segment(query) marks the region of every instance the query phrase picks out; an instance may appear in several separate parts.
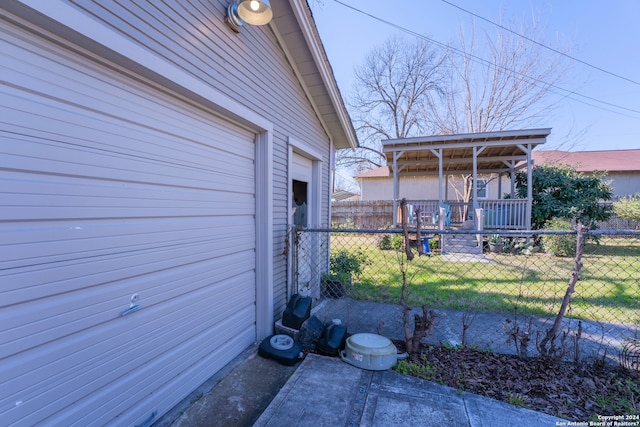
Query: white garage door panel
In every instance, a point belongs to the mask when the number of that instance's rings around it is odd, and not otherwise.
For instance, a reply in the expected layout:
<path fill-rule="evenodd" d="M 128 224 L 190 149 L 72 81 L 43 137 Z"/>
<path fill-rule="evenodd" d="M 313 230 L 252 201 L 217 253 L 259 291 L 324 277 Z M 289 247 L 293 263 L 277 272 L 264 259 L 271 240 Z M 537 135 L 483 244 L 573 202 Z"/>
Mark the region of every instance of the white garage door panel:
<path fill-rule="evenodd" d="M 201 384 L 209 378 L 210 374 L 205 373 L 213 368 L 217 371 L 226 365 L 220 361 L 228 361 L 237 355 L 228 351 L 228 347 L 223 347 L 216 351 L 207 346 L 198 353 L 194 353 L 191 358 L 179 359 L 184 363 L 178 366 L 168 366 L 162 362 L 143 373 L 142 375 L 151 375 L 150 369 L 161 372 L 160 378 L 152 377 L 150 382 L 143 388 L 132 396 L 137 399 L 146 398 L 145 406 L 155 408 L 160 407 L 158 400 L 162 399 L 167 400 L 169 396 L 175 396 L 175 388 L 185 383 L 177 375 L 188 375 L 193 381 Z M 197 338 L 204 340 L 215 338 L 225 338 L 230 346 L 246 348 L 255 340 L 255 334 L 246 329 L 234 328 L 224 329 L 224 324 L 216 337 L 204 336 Z M 110 406 L 103 405 L 105 412 L 97 419 L 107 424 L 112 416 L 127 410 L 143 418 L 145 413 L 138 408 L 132 407 L 120 398 L 120 393 L 126 393 L 128 389 L 122 389 L 110 394 L 115 398 L 108 402 Z M 79 426 L 89 425 L 94 418 L 91 413 L 78 423 Z M 181 400 L 173 400 L 163 406 L 171 408 Z M 193 389 L 183 388 L 181 392 L 183 396 L 188 394 Z M 246 316 L 251 315 L 250 310 L 240 313 Z M 181 355 L 171 354 L 172 360 Z M 131 385 L 137 385 L 132 379 Z M 123 421 L 120 425 L 127 425 Z M 103 402 L 102 398 L 99 403 Z"/>
<path fill-rule="evenodd" d="M 171 241 L 176 245 L 213 239 L 225 240 L 229 246 L 251 247 L 253 240 L 253 226 L 251 217 L 230 212 L 227 216 L 218 219 L 210 218 L 193 218 L 188 221 L 178 221 L 170 219 L 83 221 L 38 222 L 38 226 L 24 231 L 24 224 L 7 224 L 3 229 L 3 264 L 8 268 L 15 268 L 37 264 L 55 263 L 82 258 L 92 258 L 102 255 L 156 247 L 164 242 Z M 23 287 L 16 284 L 9 284 L 7 290 Z"/>
<path fill-rule="evenodd" d="M 7 31 L 7 40 L 0 40 L 3 56 L 0 68 L 12 87 L 28 88 L 30 92 L 44 94 L 51 99 L 67 104 L 58 113 L 69 118 L 70 123 L 79 124 L 73 117 L 64 115 L 68 109 L 79 110 L 83 119 L 93 117 L 102 122 L 103 131 L 113 130 L 117 134 L 118 130 L 112 121 L 93 115 L 96 110 L 109 118 L 116 118 L 128 129 L 127 122 L 143 122 L 147 127 L 135 131 L 143 133 L 147 130 L 158 130 L 167 135 L 182 138 L 184 133 L 201 135 L 196 144 L 188 149 L 192 151 L 201 150 L 203 155 L 209 154 L 199 146 L 208 145 L 247 158 L 253 158 L 253 150 L 246 146 L 238 150 L 233 144 L 243 143 L 246 139 L 233 134 L 238 131 L 229 123 L 218 123 L 230 133 L 227 141 L 207 141 L 209 114 L 194 108 L 189 117 L 182 117 L 182 106 L 156 102 L 157 92 L 146 86 L 139 85 L 133 86 L 128 78 L 117 74 L 111 70 L 80 59 L 74 54 L 51 47 L 49 43 L 28 38 L 30 45 L 18 41 L 21 37 L 21 31 L 4 26 L 0 31 Z M 173 143 L 162 140 L 150 141 L 144 137 L 139 141 L 161 147 L 172 147 Z M 30 103 L 39 102 L 18 92 L 16 96 Z M 46 118 L 50 115 L 31 110 L 33 114 Z M 79 130 L 91 127 L 83 123 L 71 135 Z M 49 108 L 49 102 L 42 101 L 42 108 Z M 85 91 L 85 87 L 91 87 L 92 91 Z M 66 131 L 61 135 L 69 135 Z"/>
<path fill-rule="evenodd" d="M 255 340 L 256 279 L 255 274 L 255 135 L 211 114 L 200 107 L 143 84 L 15 28 L 3 25 L 3 59 L 0 70 L 7 83 L 0 90 L 0 218 L 4 220 L 0 245 L 0 360 L 0 418 L 3 423 L 70 425 L 116 424 L 131 425 L 145 419 L 155 410 L 163 414 Z M 122 317 L 133 293 L 140 294 L 140 310 Z"/>
<path fill-rule="evenodd" d="M 210 287 L 215 292 L 220 292 L 215 287 L 217 283 L 223 283 L 226 288 L 231 288 L 246 301 L 253 301 L 253 264 L 249 258 L 243 264 L 233 260 L 235 253 L 212 260 L 184 266 L 173 267 L 139 279 L 126 279 L 84 289 L 7 307 L 3 314 L 2 330 L 0 332 L 0 358 L 15 355 L 44 343 L 58 339 L 111 320 L 128 307 L 129 294 L 125 294 L 132 286 L 141 289 L 142 306 L 146 309 L 188 293 L 198 292 Z M 230 307 L 221 307 L 217 310 L 224 313 Z M 240 275 L 236 270 L 244 269 L 249 272 Z M 232 270 L 226 267 L 230 265 L 238 266 Z M 236 283 L 241 277 L 243 282 Z M 251 274 L 251 278 L 244 275 Z"/>
<path fill-rule="evenodd" d="M 2 126 L 12 133 L 1 145 L 2 165 L 14 170 L 35 171 L 42 174 L 58 174 L 62 171 L 69 176 L 89 177 L 120 182 L 145 183 L 228 191 L 241 190 L 255 169 L 252 159 L 236 156 L 224 151 L 218 151 L 218 156 L 211 153 L 213 147 L 200 146 L 210 152 L 206 155 L 199 150 L 187 153 L 189 145 L 196 145 L 189 141 L 181 141 L 179 137 L 161 133 L 140 135 L 128 128 L 129 122 L 115 128 L 119 133 L 109 133 L 99 130 L 99 126 L 104 126 L 104 120 L 91 121 L 86 117 L 80 117 L 84 110 L 68 113 L 69 119 L 39 117 L 35 120 L 29 112 L 46 108 L 34 102 L 19 111 L 15 109 L 18 99 L 9 95 L 7 103 L 11 108 L 0 109 L 0 117 L 7 121 Z M 69 128 L 74 117 L 83 126 L 74 125 L 78 137 L 60 136 L 57 130 Z M 232 147 L 237 147 L 242 151 L 242 145 L 254 148 L 251 135 L 240 144 L 234 141 L 229 142 L 226 135 L 222 139 Z M 142 144 L 142 137 L 158 140 L 165 139 L 171 148 L 160 147 L 155 144 Z M 60 116 L 65 104 L 49 101 L 52 105 L 47 114 Z M 193 135 L 186 131 L 182 137 L 212 138 L 211 132 L 220 133 L 223 129 L 212 128 L 207 136 Z M 227 187 L 221 186 L 221 178 L 230 179 Z M 46 133 L 33 129 L 34 124 L 46 129 Z M 166 173 L 159 173 L 158 167 L 168 167 Z M 144 155 L 140 148 L 148 150 Z"/>
<path fill-rule="evenodd" d="M 236 288 L 232 290 L 219 284 L 209 286 L 186 296 L 148 307 L 134 321 L 123 318 L 117 323 L 102 324 L 97 327 L 81 331 L 76 335 L 65 336 L 54 342 L 47 343 L 47 353 L 43 353 L 39 347 L 6 359 L 6 365 L 12 369 L 7 372 L 8 386 L 55 382 L 55 375 L 70 367 L 75 372 L 96 368 L 94 357 L 108 364 L 116 357 L 120 357 L 129 351 L 157 351 L 144 346 L 150 342 L 159 343 L 170 347 L 197 334 L 201 328 L 205 329 L 218 322 L 232 317 L 241 328 L 245 322 L 238 318 L 237 312 L 252 308 L 251 290 L 246 285 L 251 278 L 245 275 L 229 282 L 235 284 Z M 230 307 L 211 313 L 210 308 L 217 300 L 227 302 Z M 188 317 L 182 322 L 175 322 L 174 313 Z M 160 327 L 167 337 L 153 333 Z M 7 397 L 10 388 L 0 392 L 0 396 Z M 80 349 L 74 347 L 78 342 L 82 344 Z M 73 379 L 65 376 L 65 382 Z M 190 304 L 186 308 L 180 304 Z M 172 312 L 162 312 L 168 310 Z"/>
<path fill-rule="evenodd" d="M 16 358 L 8 359 L 7 363 L 13 367 L 23 369 L 30 359 L 35 368 L 26 374 L 15 376 L 6 383 L 9 389 L 5 388 L 3 394 L 8 394 L 12 387 L 19 387 L 20 393 L 5 397 L 27 397 L 46 394 L 51 387 L 61 385 L 65 393 L 74 393 L 73 389 L 81 386 L 94 387 L 95 383 L 103 385 L 131 369 L 143 364 L 150 354 L 157 358 L 162 356 L 161 352 L 170 350 L 177 346 L 180 353 L 186 356 L 187 352 L 180 347 L 199 344 L 207 346 L 211 352 L 210 342 L 191 342 L 193 337 L 201 333 L 213 333 L 216 341 L 220 332 L 218 324 L 232 317 L 235 323 L 231 329 L 236 330 L 236 324 L 242 324 L 237 313 L 252 309 L 248 306 L 226 317 L 221 313 L 212 317 L 203 304 L 198 302 L 188 313 L 178 310 L 182 315 L 194 313 L 186 323 L 176 323 L 169 317 L 143 326 L 135 322 L 131 324 L 102 326 L 48 345 L 51 354 L 43 355 L 35 351 L 25 353 L 24 359 Z M 165 339 L 154 333 L 156 327 L 163 327 L 170 335 Z M 70 351 L 79 341 L 82 345 L 81 349 Z M 122 337 L 123 329 L 129 331 L 131 336 Z M 148 310 L 147 320 L 154 313 L 154 309 Z M 238 302 L 231 298 L 223 297 L 225 301 Z M 36 399 L 30 403 L 36 406 L 40 404 Z M 91 375 L 87 379 L 79 377 L 79 375 Z M 211 304 L 210 298 L 203 298 Z"/>
<path fill-rule="evenodd" d="M 105 255 L 95 256 L 81 252 L 66 254 L 66 260 L 27 265 L 28 259 L 24 260 L 25 266 L 4 271 L 0 276 L 6 278 L 2 291 L 2 305 L 6 305 L 85 288 L 91 286 L 133 278 L 142 279 L 145 275 L 169 268 L 174 268 L 228 255 L 233 255 L 229 267 L 233 269 L 233 263 L 245 261 L 254 262 L 255 254 L 247 231 L 234 236 L 231 229 L 224 233 L 207 235 L 185 243 L 172 241 L 145 246 L 132 245 L 128 247 L 124 246 Z"/>
<path fill-rule="evenodd" d="M 87 347 L 76 353 L 61 355 L 61 349 L 51 348 L 55 354 L 50 363 L 8 383 L 8 389 L 18 386 L 24 390 L 7 398 L 19 398 L 24 401 L 15 416 L 24 421 L 38 420 L 41 414 L 51 414 L 73 401 L 81 402 L 73 406 L 92 406 L 95 398 L 102 404 L 119 397 L 125 407 L 130 405 L 136 391 L 146 394 L 161 385 L 217 349 L 212 349 L 210 343 L 230 340 L 237 335 L 243 337 L 241 348 L 245 348 L 255 340 L 255 334 L 243 326 L 242 317 L 251 316 L 254 308 L 247 306 L 229 316 L 212 313 L 205 306 L 208 301 L 197 303 L 189 310 L 183 309 L 179 314 L 189 317 L 190 321 L 178 329 L 169 316 L 155 326 L 149 324 L 136 326 L 131 332 L 134 338 L 126 339 L 116 334 L 124 331 L 107 331 L 114 337 L 98 343 L 102 336 L 98 330 L 91 336 L 75 338 L 87 343 Z M 154 332 L 157 327 L 166 328 L 170 339 L 161 339 Z M 239 306 L 240 298 L 223 296 L 223 301 Z M 77 344 L 70 341 L 59 343 L 70 348 Z M 52 403 L 46 407 L 41 406 L 43 401 Z M 151 390 L 143 390 L 147 385 L 152 385 Z M 140 334 L 140 339 L 133 339 Z M 122 400 L 124 394 L 128 399 Z M 111 402 L 110 407 L 117 405 Z"/>

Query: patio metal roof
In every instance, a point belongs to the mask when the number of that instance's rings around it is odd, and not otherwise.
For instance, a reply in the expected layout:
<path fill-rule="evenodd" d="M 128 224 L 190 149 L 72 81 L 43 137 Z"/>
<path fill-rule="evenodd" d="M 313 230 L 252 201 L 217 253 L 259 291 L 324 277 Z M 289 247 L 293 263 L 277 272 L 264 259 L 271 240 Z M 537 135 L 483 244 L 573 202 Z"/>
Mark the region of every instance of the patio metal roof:
<path fill-rule="evenodd" d="M 471 174 L 473 170 L 473 152 L 475 147 L 477 155 L 477 173 L 493 173 L 506 172 L 522 161 L 526 163 L 528 151 L 546 142 L 546 137 L 550 134 L 550 128 L 446 135 L 438 135 L 422 137 L 383 140 L 382 143 L 388 166 L 393 174 L 394 158 L 399 175 L 439 175 L 439 153 L 442 153 L 443 174 Z"/>

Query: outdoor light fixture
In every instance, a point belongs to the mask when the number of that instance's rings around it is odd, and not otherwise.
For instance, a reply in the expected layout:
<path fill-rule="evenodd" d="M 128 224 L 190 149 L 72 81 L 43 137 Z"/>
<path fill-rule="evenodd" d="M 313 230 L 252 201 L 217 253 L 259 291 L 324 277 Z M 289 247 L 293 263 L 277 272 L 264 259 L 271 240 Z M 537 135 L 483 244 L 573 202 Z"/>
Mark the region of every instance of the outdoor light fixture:
<path fill-rule="evenodd" d="M 268 24 L 271 20 L 273 15 L 269 1 L 270 0 L 240 0 L 239 3 L 234 1 L 228 5 L 225 21 L 230 28 L 235 32 L 239 32 L 241 26 L 245 23 L 252 25 L 263 25 Z"/>

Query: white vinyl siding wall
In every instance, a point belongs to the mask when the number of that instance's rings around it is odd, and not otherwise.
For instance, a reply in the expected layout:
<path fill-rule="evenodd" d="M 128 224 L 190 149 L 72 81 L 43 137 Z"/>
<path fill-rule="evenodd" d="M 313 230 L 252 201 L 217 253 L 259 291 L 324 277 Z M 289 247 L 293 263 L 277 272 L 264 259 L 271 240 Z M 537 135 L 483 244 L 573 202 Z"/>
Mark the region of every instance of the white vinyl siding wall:
<path fill-rule="evenodd" d="M 12 26 L 2 24 L 3 80 L 0 145 L 0 209 L 2 244 L 0 248 L 0 419 L 3 425 L 128 425 L 146 419 L 153 410 L 164 413 L 256 340 L 255 285 L 255 135 L 199 107 L 117 72 Z M 139 295 L 140 310 L 121 317 L 134 293 Z"/>

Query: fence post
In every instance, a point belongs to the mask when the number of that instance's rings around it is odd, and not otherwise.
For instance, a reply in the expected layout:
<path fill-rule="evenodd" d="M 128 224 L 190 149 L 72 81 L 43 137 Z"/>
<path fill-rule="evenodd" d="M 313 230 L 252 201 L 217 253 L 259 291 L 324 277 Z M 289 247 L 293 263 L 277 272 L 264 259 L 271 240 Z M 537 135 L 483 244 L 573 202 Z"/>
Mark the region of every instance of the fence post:
<path fill-rule="evenodd" d="M 482 208 L 476 208 L 474 217 L 475 219 L 475 229 L 481 231 L 484 229 L 484 209 Z M 476 234 L 476 239 L 479 247 L 483 246 L 482 245 L 482 234 Z"/>
<path fill-rule="evenodd" d="M 556 338 L 568 306 L 571 301 L 572 294 L 575 290 L 575 286 L 579 278 L 583 265 L 582 260 L 582 256 L 584 248 L 584 236 L 587 228 L 579 220 L 575 228 L 577 236 L 576 239 L 576 251 L 574 261 L 574 267 L 570 277 L 566 291 L 562 301 L 561 306 L 551 329 L 547 330 L 544 338 L 540 341 L 539 348 L 540 353 L 544 355 L 548 355 L 554 347 Z M 550 349 L 546 347 L 550 341 Z"/>

